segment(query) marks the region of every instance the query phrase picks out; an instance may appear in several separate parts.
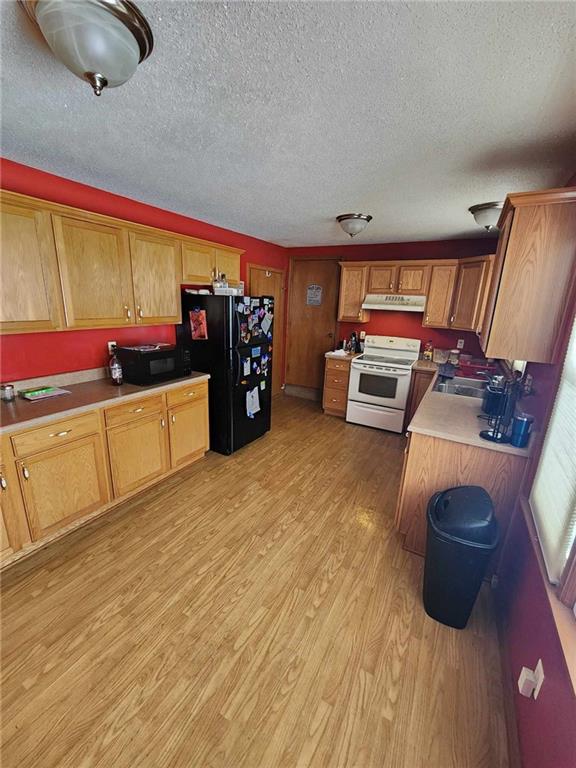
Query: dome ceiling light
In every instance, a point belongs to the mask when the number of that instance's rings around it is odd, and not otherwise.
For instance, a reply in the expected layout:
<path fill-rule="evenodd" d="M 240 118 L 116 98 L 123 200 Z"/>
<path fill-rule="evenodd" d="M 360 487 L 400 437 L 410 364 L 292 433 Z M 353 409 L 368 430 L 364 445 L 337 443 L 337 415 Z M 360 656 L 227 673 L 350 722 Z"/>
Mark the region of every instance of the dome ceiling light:
<path fill-rule="evenodd" d="M 356 213 L 339 214 L 336 218 L 343 230 L 352 238 L 354 237 L 365 229 L 367 225 L 372 219 L 371 215 Z"/>
<path fill-rule="evenodd" d="M 497 232 L 498 230 L 497 224 L 504 204 L 504 201 L 495 201 L 497 202 L 492 202 L 474 205 L 467 210 L 474 216 L 476 223 L 490 232 Z"/>
<path fill-rule="evenodd" d="M 18 0 L 28 15 L 38 27 L 55 56 L 78 77 L 89 82 L 98 97 L 105 87 L 115 87 L 123 84 L 131 78 L 139 64 L 151 54 L 153 47 L 153 36 L 148 22 L 134 3 L 129 0 Z"/>

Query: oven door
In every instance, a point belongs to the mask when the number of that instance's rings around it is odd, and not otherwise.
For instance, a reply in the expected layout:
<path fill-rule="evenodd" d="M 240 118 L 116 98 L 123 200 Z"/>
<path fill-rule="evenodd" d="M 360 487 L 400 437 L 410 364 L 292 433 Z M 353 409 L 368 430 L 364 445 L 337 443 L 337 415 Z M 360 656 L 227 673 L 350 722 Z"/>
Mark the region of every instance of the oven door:
<path fill-rule="evenodd" d="M 411 369 L 381 368 L 352 361 L 351 368 L 348 399 L 352 401 L 382 406 L 404 410 L 406 405 L 409 390 L 411 375 Z"/>

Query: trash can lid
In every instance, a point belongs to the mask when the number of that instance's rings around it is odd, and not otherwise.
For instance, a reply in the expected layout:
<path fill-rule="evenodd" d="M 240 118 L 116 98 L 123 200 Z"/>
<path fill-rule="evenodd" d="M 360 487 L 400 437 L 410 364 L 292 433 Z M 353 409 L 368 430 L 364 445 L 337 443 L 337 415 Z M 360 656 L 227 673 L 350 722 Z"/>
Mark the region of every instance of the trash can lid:
<path fill-rule="evenodd" d="M 486 490 L 478 486 L 460 486 L 445 490 L 433 497 L 430 513 L 434 527 L 443 534 L 463 540 L 481 544 L 491 544 L 497 535 L 497 527 L 492 500 Z"/>

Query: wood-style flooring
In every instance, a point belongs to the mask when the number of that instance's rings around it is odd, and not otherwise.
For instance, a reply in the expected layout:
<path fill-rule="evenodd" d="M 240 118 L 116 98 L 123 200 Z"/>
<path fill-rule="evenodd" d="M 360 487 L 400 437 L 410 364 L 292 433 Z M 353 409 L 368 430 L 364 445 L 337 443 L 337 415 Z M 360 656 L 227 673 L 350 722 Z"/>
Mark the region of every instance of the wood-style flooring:
<path fill-rule="evenodd" d="M 488 590 L 482 595 L 466 631 L 448 629 L 425 616 L 421 603 L 422 560 L 402 550 L 393 522 L 405 438 L 323 416 L 317 403 L 285 397 L 275 401 L 272 433 L 229 458 L 213 454 L 4 573 L 2 607 L 2 768 L 372 768 L 503 768 L 508 765 L 498 649 Z"/>

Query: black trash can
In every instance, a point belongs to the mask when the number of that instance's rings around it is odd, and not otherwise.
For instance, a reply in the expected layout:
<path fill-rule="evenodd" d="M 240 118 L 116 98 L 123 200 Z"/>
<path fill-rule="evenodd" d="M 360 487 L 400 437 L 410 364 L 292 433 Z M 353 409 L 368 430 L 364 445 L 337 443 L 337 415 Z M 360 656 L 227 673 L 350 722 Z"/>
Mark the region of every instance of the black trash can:
<path fill-rule="evenodd" d="M 494 515 L 493 503 L 487 492 L 479 486 L 460 486 L 432 495 L 427 510 L 427 538 L 423 593 L 423 602 L 427 614 L 443 624 L 460 629 L 466 626 L 483 579 L 488 562 L 498 543 L 498 525 Z"/>

